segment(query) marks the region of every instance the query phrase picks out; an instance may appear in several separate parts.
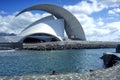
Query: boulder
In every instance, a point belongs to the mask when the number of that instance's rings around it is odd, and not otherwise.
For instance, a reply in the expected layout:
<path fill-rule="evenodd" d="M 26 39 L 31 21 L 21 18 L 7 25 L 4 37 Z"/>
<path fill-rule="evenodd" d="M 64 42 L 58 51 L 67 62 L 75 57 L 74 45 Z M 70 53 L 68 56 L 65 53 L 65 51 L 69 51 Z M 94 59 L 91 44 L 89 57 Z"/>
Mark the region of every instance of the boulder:
<path fill-rule="evenodd" d="M 115 63 L 118 63 L 120 60 L 120 53 L 119 55 L 116 53 L 104 53 L 102 57 L 100 58 L 103 59 L 104 64 L 105 68 L 108 68 L 113 66 L 117 64 Z"/>
<path fill-rule="evenodd" d="M 116 53 L 120 53 L 120 44 L 118 44 L 116 49 Z"/>

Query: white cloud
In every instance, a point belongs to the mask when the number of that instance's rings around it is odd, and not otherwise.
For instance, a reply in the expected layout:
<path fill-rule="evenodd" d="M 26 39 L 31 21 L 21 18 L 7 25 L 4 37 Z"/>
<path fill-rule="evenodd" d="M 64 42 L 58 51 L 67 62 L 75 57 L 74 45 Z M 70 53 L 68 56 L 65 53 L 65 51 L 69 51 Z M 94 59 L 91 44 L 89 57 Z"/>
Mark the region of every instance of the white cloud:
<path fill-rule="evenodd" d="M 109 14 L 116 14 L 113 10 L 109 10 L 108 13 Z"/>
<path fill-rule="evenodd" d="M 94 0 L 92 1 L 90 2 L 92 3 L 86 2 L 88 1 L 83 1 L 78 3 L 74 5 L 66 5 L 63 7 L 74 13 L 79 13 L 92 14 L 93 12 L 97 12 L 102 10 L 104 7 L 105 6 L 103 6 L 96 2 L 98 1 Z"/>
<path fill-rule="evenodd" d="M 17 17 L 14 16 L 19 12 L 15 12 L 17 13 L 13 13 L 12 15 L 4 16 L 0 15 L 0 25 L 1 29 L 0 27 L 0 32 L 15 33 L 17 34 L 21 32 L 22 30 L 33 22 L 45 16 L 50 15 L 46 13 L 45 14 L 41 14 L 35 13 L 37 14 L 33 14 L 30 12 L 26 12 L 22 14 Z"/>
<path fill-rule="evenodd" d="M 85 14 L 74 14 L 76 17 L 80 22 L 81 23 L 86 35 L 88 41 L 89 40 L 103 40 L 99 38 L 102 36 L 110 35 L 108 34 L 111 32 L 109 28 L 105 27 L 104 29 L 105 24 L 106 23 L 104 23 L 102 18 L 100 18 L 96 20 L 93 18 Z M 106 40 L 110 40 L 108 39 L 103 39 Z"/>
<path fill-rule="evenodd" d="M 98 23 L 99 26 L 103 26 L 104 24 L 104 22 L 100 21 Z"/>
<path fill-rule="evenodd" d="M 0 32 L 12 32 L 12 30 L 8 27 L 9 23 L 9 18 L 8 20 L 5 16 L 4 19 L 1 15 L 0 18 Z"/>
<path fill-rule="evenodd" d="M 120 5 L 120 0 L 97 0 L 98 3 L 107 8 L 112 7 L 119 7 Z M 94 1 L 95 0 L 93 0 L 93 1 Z"/>
<path fill-rule="evenodd" d="M 120 31 L 120 21 L 116 22 L 108 23 L 106 26 L 110 27 L 108 28 L 116 29 Z"/>
<path fill-rule="evenodd" d="M 120 8 L 115 8 L 113 9 L 108 11 L 108 14 L 113 15 L 118 15 L 119 17 L 120 13 Z"/>
<path fill-rule="evenodd" d="M 95 12 L 97 12 L 101 11 L 106 8 L 115 7 L 120 7 L 120 0 L 87 0 L 89 1 L 84 0 L 86 1 L 82 1 L 74 5 L 65 5 L 64 8 L 67 9 L 73 13 L 83 13 L 89 15 Z M 110 14 L 114 13 L 113 14 L 116 12 L 120 12 L 119 8 L 115 8 L 117 9 L 114 9 L 114 11 L 109 11 Z"/>
<path fill-rule="evenodd" d="M 115 10 L 114 8 L 114 11 L 120 13 L 120 8 L 116 8 Z"/>
<path fill-rule="evenodd" d="M 95 21 L 97 21 L 97 25 L 100 26 L 104 26 L 105 23 L 104 23 L 102 18 L 97 18 L 99 19 Z"/>
<path fill-rule="evenodd" d="M 92 31 L 93 31 L 93 34 L 91 35 L 86 35 L 88 40 L 92 40 L 95 41 L 93 40 L 104 41 L 120 41 L 120 33 L 119 35 L 120 31 L 120 21 L 117 22 L 107 23 L 105 25 L 101 27 L 102 26 L 98 27 L 97 28 L 97 24 L 96 27 L 94 27 Z"/>

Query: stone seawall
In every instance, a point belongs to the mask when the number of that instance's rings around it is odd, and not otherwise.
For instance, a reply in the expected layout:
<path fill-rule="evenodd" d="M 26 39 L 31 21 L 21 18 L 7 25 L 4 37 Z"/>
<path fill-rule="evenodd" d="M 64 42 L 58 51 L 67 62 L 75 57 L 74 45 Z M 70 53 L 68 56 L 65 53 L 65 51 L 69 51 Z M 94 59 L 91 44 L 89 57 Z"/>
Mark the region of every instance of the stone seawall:
<path fill-rule="evenodd" d="M 9 43 L 0 43 L 0 50 L 4 50 L 13 49 L 22 49 L 23 48 L 23 44 L 21 43 L 13 43 L 7 42 Z"/>
<path fill-rule="evenodd" d="M 119 42 L 109 42 L 95 41 L 65 41 L 61 42 L 53 42 L 41 43 L 37 43 L 23 44 L 23 49 L 27 50 L 25 49 L 30 50 L 58 50 L 73 49 L 89 49 L 104 48 L 116 48 L 118 44 L 120 44 Z"/>
<path fill-rule="evenodd" d="M 105 48 L 116 48 L 119 43 L 120 45 L 120 42 L 110 42 L 96 41 L 61 41 L 63 42 L 59 41 L 57 42 L 53 42 L 39 43 L 31 43 L 27 44 L 23 43 L 16 43 L 18 42 L 14 43 L 0 43 L 0 50 L 14 49 L 18 49 L 31 50 L 58 50 L 73 49 L 90 49 Z"/>

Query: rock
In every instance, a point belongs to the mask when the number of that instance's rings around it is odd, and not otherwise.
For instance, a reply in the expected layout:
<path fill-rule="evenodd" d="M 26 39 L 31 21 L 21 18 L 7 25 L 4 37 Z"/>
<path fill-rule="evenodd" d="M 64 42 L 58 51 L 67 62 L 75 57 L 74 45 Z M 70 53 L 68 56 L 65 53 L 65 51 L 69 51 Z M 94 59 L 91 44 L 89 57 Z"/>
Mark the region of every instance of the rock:
<path fill-rule="evenodd" d="M 120 62 L 120 55 L 117 55 L 117 53 L 104 53 L 102 57 L 100 58 L 103 59 L 104 64 L 105 68 L 108 68 L 113 66 L 117 63 L 118 63 L 119 60 Z"/>
<path fill-rule="evenodd" d="M 116 49 L 116 53 L 120 53 L 120 44 L 118 44 Z"/>

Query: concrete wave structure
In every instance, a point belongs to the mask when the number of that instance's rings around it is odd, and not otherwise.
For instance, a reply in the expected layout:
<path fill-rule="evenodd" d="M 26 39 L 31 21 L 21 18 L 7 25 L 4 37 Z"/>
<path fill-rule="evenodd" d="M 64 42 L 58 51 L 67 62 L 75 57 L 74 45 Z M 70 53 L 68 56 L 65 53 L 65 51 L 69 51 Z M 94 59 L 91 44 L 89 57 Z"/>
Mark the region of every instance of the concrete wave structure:
<path fill-rule="evenodd" d="M 50 16 L 46 17 L 34 22 L 26 28 L 18 35 L 23 36 L 25 36 L 20 41 L 24 42 L 26 39 L 26 41 L 30 39 L 30 38 L 34 38 L 35 40 L 38 39 L 44 41 L 45 41 L 44 39 L 46 39 L 47 42 L 47 38 L 49 38 L 49 41 L 53 39 L 53 41 L 60 41 L 64 40 L 64 31 L 65 31 L 69 39 L 76 40 L 86 40 L 84 32 L 80 23 L 79 22 L 70 12 L 63 8 L 55 5 L 49 4 L 38 4 L 40 5 L 36 5 L 25 9 L 16 15 L 17 16 L 27 11 L 36 10 L 40 10 L 48 12 L 52 14 L 54 16 Z M 56 19 L 54 17 L 55 15 Z"/>

